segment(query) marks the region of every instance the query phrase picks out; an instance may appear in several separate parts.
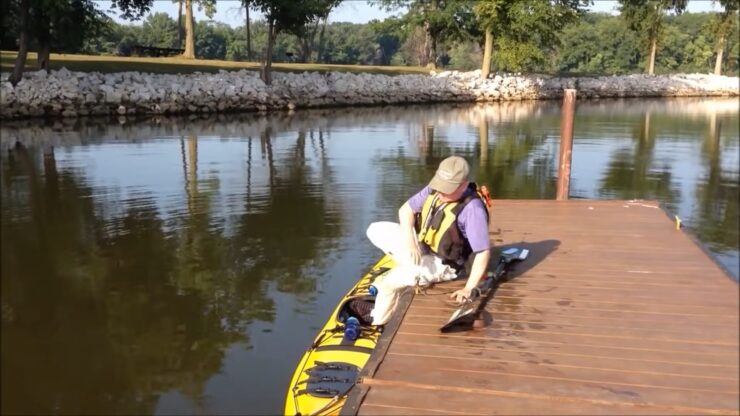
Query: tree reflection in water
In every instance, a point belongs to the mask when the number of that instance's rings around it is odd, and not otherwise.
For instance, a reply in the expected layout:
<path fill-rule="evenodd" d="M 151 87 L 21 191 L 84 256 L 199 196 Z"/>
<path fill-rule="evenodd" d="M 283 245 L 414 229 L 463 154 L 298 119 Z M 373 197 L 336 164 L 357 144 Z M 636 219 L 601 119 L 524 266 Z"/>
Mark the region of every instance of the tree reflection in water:
<path fill-rule="evenodd" d="M 3 413 L 152 413 L 159 394 L 176 389 L 200 404 L 205 383 L 221 369 L 225 349 L 236 341 L 249 347 L 247 327 L 254 320 L 273 321 L 276 307 L 267 293 L 267 282 L 274 281 L 281 290 L 296 293 L 313 293 L 316 277 L 299 271 L 306 262 L 316 257 L 319 245 L 334 239 L 341 230 L 339 200 L 328 204 L 322 186 L 333 186 L 333 172 L 323 160 L 317 173 L 305 160 L 306 131 L 300 131 L 292 153 L 275 168 L 271 153 L 271 134 L 268 128 L 262 136 L 268 158 L 271 185 L 260 209 L 250 209 L 252 195 L 245 193 L 245 210 L 233 235 L 229 236 L 213 213 L 220 186 L 219 177 L 198 171 L 198 136 L 180 138 L 186 213 L 173 219 L 180 224 L 166 224 L 153 196 L 142 192 L 125 199 L 92 189 L 84 173 L 76 169 L 58 169 L 53 149 L 16 148 L 3 159 L 2 296 Z M 116 207 L 124 207 L 121 215 L 105 215 Z"/>
<path fill-rule="evenodd" d="M 707 241 L 711 248 L 717 251 L 733 250 L 738 248 L 738 227 L 740 195 L 738 191 L 738 171 L 728 172 L 722 169 L 722 159 L 723 143 L 721 136 L 723 120 L 713 113 L 709 118 L 707 131 L 702 142 L 701 155 L 706 167 L 703 179 L 697 182 L 696 186 L 697 212 L 692 215 L 699 221 L 694 228 L 700 240 Z"/>
<path fill-rule="evenodd" d="M 632 128 L 632 137 L 635 144 L 632 150 L 624 148 L 617 150 L 612 156 L 603 179 L 600 192 L 603 197 L 614 199 L 642 199 L 657 200 L 663 202 L 668 209 L 675 212 L 676 208 L 676 202 L 680 197 L 680 192 L 672 179 L 672 166 L 668 163 L 656 162 L 654 156 L 657 128 L 651 125 L 651 112 L 646 112 L 643 116 L 641 122 Z"/>

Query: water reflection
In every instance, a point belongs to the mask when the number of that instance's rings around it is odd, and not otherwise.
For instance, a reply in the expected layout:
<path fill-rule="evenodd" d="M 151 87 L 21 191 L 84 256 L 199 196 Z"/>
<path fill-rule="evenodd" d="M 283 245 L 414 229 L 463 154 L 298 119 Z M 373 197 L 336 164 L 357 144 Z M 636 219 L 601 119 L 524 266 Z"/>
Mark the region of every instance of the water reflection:
<path fill-rule="evenodd" d="M 428 180 L 440 160 L 454 152 L 470 159 L 476 181 L 487 184 L 496 198 L 554 198 L 556 184 L 560 103 L 526 102 L 479 105 L 315 110 L 274 116 L 244 115 L 201 117 L 3 123 L 0 133 L 2 204 L 2 412 L 7 413 L 277 413 L 282 409 L 283 392 L 299 356 L 338 299 L 379 254 L 365 241 L 364 230 L 370 221 L 394 218 L 399 204 Z M 679 216 L 730 270 L 738 270 L 738 107 L 734 100 L 605 101 L 577 103 L 571 198 L 655 198 Z"/>
<path fill-rule="evenodd" d="M 602 180 L 599 197 L 607 199 L 645 199 L 658 200 L 664 203 L 669 211 L 676 211 L 675 201 L 680 197 L 679 192 L 672 180 L 672 165 L 666 161 L 656 161 L 654 156 L 656 140 L 656 131 L 660 126 L 651 125 L 651 112 L 648 111 L 632 129 L 631 135 L 633 143 L 620 148 L 614 151 L 606 169 L 606 174 Z"/>
<path fill-rule="evenodd" d="M 737 172 L 722 167 L 722 155 L 723 151 L 737 152 L 737 147 L 723 143 L 721 139 L 722 121 L 718 121 L 717 114 L 711 114 L 709 120 L 707 131 L 703 138 L 701 149 L 702 163 L 706 166 L 702 179 L 696 183 L 696 198 L 698 202 L 698 207 L 692 215 L 699 223 L 694 227 L 700 240 L 707 242 L 712 250 L 719 252 L 738 247 L 738 234 L 726 230 L 738 230 L 740 196 L 738 192 L 738 181 Z"/>

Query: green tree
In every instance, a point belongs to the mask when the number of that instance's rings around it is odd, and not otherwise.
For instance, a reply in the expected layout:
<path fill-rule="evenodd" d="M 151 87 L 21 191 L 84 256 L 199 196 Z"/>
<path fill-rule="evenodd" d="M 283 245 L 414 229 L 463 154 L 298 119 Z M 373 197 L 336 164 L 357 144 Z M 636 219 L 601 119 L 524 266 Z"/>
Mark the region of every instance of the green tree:
<path fill-rule="evenodd" d="M 461 42 L 456 42 L 450 49 L 449 54 L 452 68 L 459 70 L 473 70 L 478 67 L 482 59 L 481 48 L 476 42 L 468 41 Z"/>
<path fill-rule="evenodd" d="M 380 64 L 389 65 L 393 57 L 399 49 L 406 36 L 405 31 L 403 27 L 404 21 L 396 17 L 390 17 L 381 21 L 376 19 L 370 21 L 368 25 L 375 35 L 375 41 L 380 49 L 381 54 L 380 59 Z"/>
<path fill-rule="evenodd" d="M 285 60 L 287 52 L 291 52 L 297 48 L 297 41 L 293 35 L 284 32 L 280 32 L 275 35 L 272 57 L 275 62 L 282 62 Z M 251 23 L 251 34 L 253 51 L 266 51 L 268 44 L 268 26 L 266 22 L 259 20 Z"/>
<path fill-rule="evenodd" d="M 633 31 L 629 31 L 624 20 L 616 16 L 611 16 L 605 13 L 598 14 L 588 14 L 582 19 L 567 26 L 562 33 L 562 46 L 559 50 L 556 68 L 562 72 L 606 74 L 620 74 L 627 73 L 634 69 L 640 60 L 639 43 Z"/>
<path fill-rule="evenodd" d="M 128 56 L 130 55 L 133 46 L 141 43 L 139 39 L 142 37 L 142 26 L 126 25 L 120 25 L 115 23 L 111 25 L 111 29 L 105 34 L 109 36 L 109 41 L 115 45 L 115 48 L 110 52 L 117 55 Z"/>
<path fill-rule="evenodd" d="M 218 59 L 222 60 L 226 58 L 227 52 L 227 45 L 233 36 L 231 27 L 223 23 L 207 22 L 201 22 L 196 25 L 195 34 L 195 46 L 196 56 L 201 59 Z"/>
<path fill-rule="evenodd" d="M 401 45 L 397 54 L 396 64 L 400 63 L 406 65 L 423 66 L 426 62 L 427 57 L 426 44 L 426 36 L 422 27 L 412 26 Z"/>
<path fill-rule="evenodd" d="M 142 26 L 142 31 L 140 40 L 144 45 L 165 48 L 178 48 L 178 30 L 176 22 L 168 15 L 160 12 L 148 16 Z"/>
<path fill-rule="evenodd" d="M 720 75 L 722 71 L 722 64 L 724 52 L 727 45 L 727 39 L 730 33 L 737 27 L 738 21 L 737 17 L 740 4 L 740 0 L 718 0 L 724 10 L 717 15 L 714 24 L 714 31 L 716 38 L 716 60 L 713 74 Z"/>
<path fill-rule="evenodd" d="M 153 0 L 111 0 L 111 10 L 116 9 L 121 11 L 120 17 L 127 20 L 138 20 L 146 14 L 148 13 L 153 3 Z"/>
<path fill-rule="evenodd" d="M 688 0 L 620 0 L 620 10 L 621 14 L 630 25 L 631 28 L 639 33 L 643 36 L 650 51 L 648 56 L 647 73 L 652 75 L 655 71 L 655 64 L 657 47 L 658 43 L 664 32 L 664 13 L 671 11 L 678 14 L 683 12 L 687 6 Z"/>
<path fill-rule="evenodd" d="M 292 0 L 254 0 L 253 4 L 256 10 L 260 11 L 266 19 L 268 25 L 267 40 L 267 47 L 262 59 L 261 72 L 261 78 L 267 85 L 271 84 L 272 79 L 271 67 L 273 59 L 273 48 L 277 34 L 282 31 L 293 32 L 297 30 L 322 14 L 324 4 L 324 0 L 307 0 L 299 2 L 295 2 Z"/>
<path fill-rule="evenodd" d="M 340 4 L 342 0 L 313 0 L 316 8 L 315 10 L 316 14 L 304 24 L 295 26 L 287 31 L 295 35 L 298 41 L 300 49 L 299 58 L 300 62 L 315 62 L 317 58 L 321 55 L 325 34 L 328 17 L 331 11 Z M 316 35 L 319 34 L 318 46 L 316 43 Z M 312 52 L 319 48 L 316 55 Z M 319 33 L 319 27 L 321 28 Z"/>
<path fill-rule="evenodd" d="M 714 50 L 714 35 L 711 29 L 711 24 L 714 18 L 715 13 L 684 13 L 680 15 L 668 17 L 666 21 L 666 28 L 665 45 L 658 53 L 656 65 L 656 71 L 667 71 L 661 66 L 665 55 L 673 54 L 680 65 L 674 71 L 687 72 L 700 72 L 707 73 L 712 69 Z M 672 48 L 675 52 L 667 50 Z"/>
<path fill-rule="evenodd" d="M 225 58 L 226 60 L 237 61 L 248 60 L 248 50 L 246 41 L 239 39 L 234 39 L 226 44 L 226 51 Z"/>
<path fill-rule="evenodd" d="M 486 79 L 490 71 L 491 59 L 493 55 L 492 50 L 494 46 L 498 49 L 496 60 L 501 69 L 515 71 L 532 69 L 545 63 L 547 51 L 553 51 L 558 45 L 560 40 L 558 34 L 567 24 L 573 22 L 585 12 L 585 7 L 591 4 L 590 0 L 560 0 L 554 1 L 532 0 L 485 0 L 475 3 L 475 13 L 485 35 L 485 44 L 481 75 Z"/>
<path fill-rule="evenodd" d="M 97 7 L 95 2 L 91 0 L 22 0 L 5 2 L 2 10 L 13 16 L 17 16 L 17 26 L 14 21 L 10 26 L 18 35 L 18 53 L 13 72 L 10 77 L 10 82 L 15 85 L 20 82 L 25 65 L 27 54 L 34 41 L 38 55 L 38 68 L 48 70 L 50 53 L 52 49 L 62 52 L 75 51 L 81 47 L 87 38 L 97 36 L 103 29 L 109 20 Z"/>
<path fill-rule="evenodd" d="M 424 51 L 420 65 L 426 66 L 432 69 L 436 67 L 438 54 L 438 45 L 448 39 L 457 39 L 466 37 L 471 29 L 474 19 L 471 2 L 463 0 L 415 0 L 411 1 L 397 0 L 377 0 L 377 4 L 389 11 L 406 8 L 407 12 L 405 18 L 408 23 L 423 29 L 424 37 L 423 45 Z"/>
<path fill-rule="evenodd" d="M 341 22 L 332 24 L 327 31 L 326 41 L 326 47 L 319 58 L 321 62 L 337 64 L 366 64 L 375 63 L 380 60 L 380 56 L 377 56 L 379 48 L 375 40 L 375 34 L 367 25 L 351 23 Z"/>

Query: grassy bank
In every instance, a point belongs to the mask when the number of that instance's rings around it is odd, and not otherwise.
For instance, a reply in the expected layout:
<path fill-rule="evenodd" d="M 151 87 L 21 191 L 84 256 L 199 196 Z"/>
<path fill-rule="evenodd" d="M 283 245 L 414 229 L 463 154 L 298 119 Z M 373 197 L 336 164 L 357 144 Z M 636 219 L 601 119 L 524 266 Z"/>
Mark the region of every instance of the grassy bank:
<path fill-rule="evenodd" d="M 259 70 L 259 62 L 240 62 L 220 60 L 205 60 L 197 59 L 191 60 L 174 57 L 161 58 L 145 57 L 130 57 L 60 54 L 51 54 L 50 69 L 59 69 L 64 67 L 72 71 L 90 72 L 95 71 L 107 73 L 113 72 L 132 71 L 158 73 L 173 73 L 218 72 L 218 70 Z M 326 72 L 330 71 L 360 73 L 369 73 L 393 75 L 406 74 L 428 74 L 428 70 L 421 67 L 390 66 L 349 65 L 313 64 L 285 63 L 274 63 L 272 68 L 276 71 L 289 72 Z M 14 65 L 17 54 L 15 51 L 0 51 L 0 71 L 11 71 Z M 37 53 L 29 53 L 26 64 L 26 70 L 36 70 L 37 64 Z"/>

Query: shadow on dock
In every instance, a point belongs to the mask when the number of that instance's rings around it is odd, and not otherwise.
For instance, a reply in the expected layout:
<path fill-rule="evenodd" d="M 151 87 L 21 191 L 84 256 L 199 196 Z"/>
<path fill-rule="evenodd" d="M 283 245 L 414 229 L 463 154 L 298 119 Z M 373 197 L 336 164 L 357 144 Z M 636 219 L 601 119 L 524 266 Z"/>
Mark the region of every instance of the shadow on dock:
<path fill-rule="evenodd" d="M 500 255 L 499 253 L 509 247 L 515 247 L 529 250 L 529 254 L 525 260 L 520 262 L 514 263 L 503 277 L 496 282 L 488 294 L 483 297 L 479 304 L 477 312 L 444 331 L 445 333 L 467 331 L 473 328 L 481 328 L 490 326 L 493 322 L 493 317 L 490 312 L 486 310 L 486 306 L 496 295 L 496 293 L 502 284 L 510 281 L 532 269 L 536 266 L 551 254 L 557 250 L 560 245 L 560 240 L 544 240 L 537 242 L 526 242 L 522 241 L 497 247 L 491 263 L 495 265 Z"/>

